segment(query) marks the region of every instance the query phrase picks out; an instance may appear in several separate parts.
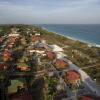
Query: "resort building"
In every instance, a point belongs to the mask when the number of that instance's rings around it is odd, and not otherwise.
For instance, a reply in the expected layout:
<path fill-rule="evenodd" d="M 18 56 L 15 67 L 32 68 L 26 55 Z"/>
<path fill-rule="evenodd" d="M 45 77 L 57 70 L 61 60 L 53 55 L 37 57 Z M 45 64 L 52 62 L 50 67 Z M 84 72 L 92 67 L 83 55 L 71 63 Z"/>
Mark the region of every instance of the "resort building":
<path fill-rule="evenodd" d="M 45 55 L 45 51 L 43 50 L 44 51 L 40 50 L 36 50 L 32 49 L 34 50 L 29 50 L 30 55 L 31 54 L 36 53 L 40 54 L 44 56 Z"/>
<path fill-rule="evenodd" d="M 44 43 L 38 42 L 35 44 L 35 49 L 41 50 L 45 49 L 45 47 Z"/>
<path fill-rule="evenodd" d="M 52 50 L 54 52 L 63 52 L 63 49 L 57 45 L 53 44 L 55 45 L 49 45 L 49 46 Z"/>
<path fill-rule="evenodd" d="M 46 46 L 45 44 L 40 41 L 37 42 L 33 45 L 29 47 L 29 52 L 30 54 L 34 53 L 34 52 L 43 56 L 45 56 Z"/>
<path fill-rule="evenodd" d="M 46 49 L 47 49 L 47 45 L 45 40 L 41 40 L 36 42 L 35 43 L 34 45 L 35 49 L 41 49 L 39 50 L 43 49 L 41 50 Z"/>
<path fill-rule="evenodd" d="M 65 73 L 65 77 L 64 78 L 66 83 L 72 86 L 78 86 L 81 82 L 81 77 L 79 73 L 77 71 L 73 70 L 70 70 Z"/>
<path fill-rule="evenodd" d="M 3 53 L 3 61 L 7 61 L 11 60 L 11 55 L 12 55 L 10 51 L 7 49 L 5 49 Z"/>
<path fill-rule="evenodd" d="M 9 49 L 13 47 L 13 44 L 8 44 L 7 47 Z"/>
<path fill-rule="evenodd" d="M 25 67 L 27 66 L 23 67 L 25 66 L 18 66 L 17 69 L 21 71 L 30 71 L 30 67 Z"/>
<path fill-rule="evenodd" d="M 53 63 L 54 67 L 58 70 L 62 70 L 70 68 L 69 67 L 69 66 L 68 62 L 63 59 L 56 59 L 56 61 L 55 59 Z"/>
<path fill-rule="evenodd" d="M 41 40 L 41 37 L 39 33 L 36 33 L 36 34 L 32 36 L 32 41 L 35 42 Z"/>
<path fill-rule="evenodd" d="M 8 38 L 8 40 L 7 47 L 10 48 L 11 48 L 15 45 L 16 45 L 19 40 L 20 39 L 15 37 L 12 37 Z"/>
<path fill-rule="evenodd" d="M 40 36 L 40 33 L 36 33 L 35 36 Z"/>
<path fill-rule="evenodd" d="M 57 59 L 62 59 L 67 56 L 62 52 L 55 52 L 56 54 Z"/>
<path fill-rule="evenodd" d="M 39 42 L 35 42 L 34 49 L 37 50 L 45 50 L 45 44 L 40 41 Z"/>
<path fill-rule="evenodd" d="M 51 60 L 54 60 L 56 57 L 56 53 L 51 51 L 47 51 L 46 53 L 46 57 Z"/>
<path fill-rule="evenodd" d="M 14 33 L 12 33 L 8 35 L 10 36 L 8 37 L 18 37 L 21 36 L 17 33 L 12 34 Z"/>

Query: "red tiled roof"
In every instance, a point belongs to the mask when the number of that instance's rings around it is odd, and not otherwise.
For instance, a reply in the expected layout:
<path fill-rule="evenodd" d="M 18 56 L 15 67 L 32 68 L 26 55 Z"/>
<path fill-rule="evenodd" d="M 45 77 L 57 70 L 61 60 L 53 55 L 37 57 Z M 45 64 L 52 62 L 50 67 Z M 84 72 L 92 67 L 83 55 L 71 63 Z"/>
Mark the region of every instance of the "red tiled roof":
<path fill-rule="evenodd" d="M 3 61 L 7 61 L 11 59 L 11 55 L 12 55 L 10 51 L 5 49 L 3 53 Z"/>
<path fill-rule="evenodd" d="M 80 79 L 80 74 L 74 70 L 71 70 L 66 73 L 67 80 L 71 81 L 75 80 Z"/>
<path fill-rule="evenodd" d="M 17 69 L 19 69 L 23 71 L 30 71 L 30 67 L 18 66 Z"/>
<path fill-rule="evenodd" d="M 3 55 L 3 56 L 7 57 L 5 56 L 11 56 L 11 52 L 7 50 L 4 50 Z"/>
<path fill-rule="evenodd" d="M 54 59 L 56 56 L 57 55 L 53 52 L 50 51 L 46 52 L 48 58 L 50 59 Z"/>
<path fill-rule="evenodd" d="M 13 47 L 13 44 L 10 44 L 6 47 L 11 48 Z"/>
<path fill-rule="evenodd" d="M 100 96 L 96 96 L 95 94 L 86 94 L 88 95 L 84 95 L 80 97 L 80 100 L 100 100 Z"/>
<path fill-rule="evenodd" d="M 15 43 L 17 40 L 17 38 L 12 37 L 10 38 L 9 39 L 9 43 Z"/>
<path fill-rule="evenodd" d="M 55 60 L 54 64 L 57 69 L 64 69 L 68 67 L 69 67 L 69 66 L 68 62 L 61 59 L 56 59 L 56 62 Z"/>
<path fill-rule="evenodd" d="M 96 100 L 92 98 L 93 97 L 87 96 L 82 96 L 80 100 Z"/>

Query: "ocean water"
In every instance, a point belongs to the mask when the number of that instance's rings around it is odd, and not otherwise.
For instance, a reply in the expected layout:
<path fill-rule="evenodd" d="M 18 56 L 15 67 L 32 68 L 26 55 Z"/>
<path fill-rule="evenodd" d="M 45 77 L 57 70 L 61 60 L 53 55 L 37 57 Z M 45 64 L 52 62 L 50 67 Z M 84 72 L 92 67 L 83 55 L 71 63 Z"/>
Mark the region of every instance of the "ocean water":
<path fill-rule="evenodd" d="M 56 24 L 58 25 L 54 24 L 56 25 L 52 24 L 46 24 L 42 25 L 39 25 L 42 27 L 48 30 L 48 31 L 55 32 L 62 35 L 69 37 L 73 39 L 79 40 L 84 42 L 99 46 L 100 46 L 100 25 L 99 24 L 95 25 L 97 24 L 86 25 L 80 24 L 82 25 L 78 24 L 68 24 L 64 25 Z"/>

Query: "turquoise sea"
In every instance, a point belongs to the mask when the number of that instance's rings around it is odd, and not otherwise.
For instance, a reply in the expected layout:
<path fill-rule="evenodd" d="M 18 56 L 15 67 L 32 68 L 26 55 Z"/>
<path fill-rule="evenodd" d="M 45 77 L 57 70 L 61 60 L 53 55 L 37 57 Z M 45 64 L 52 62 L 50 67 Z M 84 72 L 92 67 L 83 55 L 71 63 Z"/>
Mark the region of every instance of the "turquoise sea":
<path fill-rule="evenodd" d="M 96 46 L 100 46 L 100 24 L 63 24 L 65 25 L 61 24 L 44 24 L 40 25 L 40 26 L 48 30 L 49 31 L 57 33 L 68 37 L 73 39 L 82 41 Z"/>

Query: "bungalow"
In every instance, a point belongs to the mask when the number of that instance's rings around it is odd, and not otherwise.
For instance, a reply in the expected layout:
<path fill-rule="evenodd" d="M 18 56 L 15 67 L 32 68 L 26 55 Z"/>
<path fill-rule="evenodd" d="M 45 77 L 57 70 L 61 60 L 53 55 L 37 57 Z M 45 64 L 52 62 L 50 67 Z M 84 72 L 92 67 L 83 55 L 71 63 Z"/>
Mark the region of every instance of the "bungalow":
<path fill-rule="evenodd" d="M 17 69 L 21 71 L 30 71 L 30 67 L 22 66 L 18 66 Z"/>
<path fill-rule="evenodd" d="M 12 45 L 17 43 L 19 40 L 19 38 L 15 37 L 10 37 L 8 41 L 8 44 L 12 44 Z"/>
<path fill-rule="evenodd" d="M 76 71 L 74 70 L 69 70 L 69 71 L 65 73 L 65 77 L 64 78 L 66 83 L 72 85 L 70 86 L 75 86 L 80 84 L 81 78 L 80 74 Z"/>
<path fill-rule="evenodd" d="M 40 34 L 36 33 L 36 34 L 32 36 L 32 41 L 35 42 L 40 40 L 41 39 Z"/>
<path fill-rule="evenodd" d="M 34 50 L 29 50 L 28 52 L 31 54 L 32 54 L 36 51 Z"/>
<path fill-rule="evenodd" d="M 32 39 L 33 42 L 35 42 L 39 40 L 39 37 L 33 36 Z"/>
<path fill-rule="evenodd" d="M 7 48 L 9 48 L 9 49 L 13 47 L 13 44 L 9 44 L 8 46 L 7 44 Z"/>
<path fill-rule="evenodd" d="M 16 42 L 16 39 L 18 39 L 14 37 L 10 37 L 9 40 L 9 42 L 13 43 L 11 42 Z"/>
<path fill-rule="evenodd" d="M 40 36 L 40 33 L 35 33 L 35 36 Z"/>
<path fill-rule="evenodd" d="M 7 49 L 5 49 L 3 53 L 3 61 L 7 61 L 11 59 L 11 52 Z"/>
<path fill-rule="evenodd" d="M 55 69 L 62 70 L 68 68 L 69 68 L 69 66 L 68 62 L 63 59 L 56 59 L 53 63 L 53 65 L 57 68 Z"/>
<path fill-rule="evenodd" d="M 47 51 L 46 54 L 47 58 L 51 60 L 52 60 L 56 58 L 56 56 L 55 52 L 49 51 Z"/>
<path fill-rule="evenodd" d="M 46 50 L 46 45 L 45 44 L 41 42 L 37 42 L 36 44 L 35 42 L 34 48 L 35 50 L 44 51 Z"/>
<path fill-rule="evenodd" d="M 14 33 L 12 33 L 8 35 L 10 36 L 8 37 L 18 37 L 21 36 L 17 33 L 12 34 Z"/>
<path fill-rule="evenodd" d="M 38 50 L 32 49 L 34 50 L 31 50 L 27 51 L 31 54 L 36 53 L 41 55 L 44 56 L 46 55 L 44 49 L 42 52 L 42 49 Z"/>

